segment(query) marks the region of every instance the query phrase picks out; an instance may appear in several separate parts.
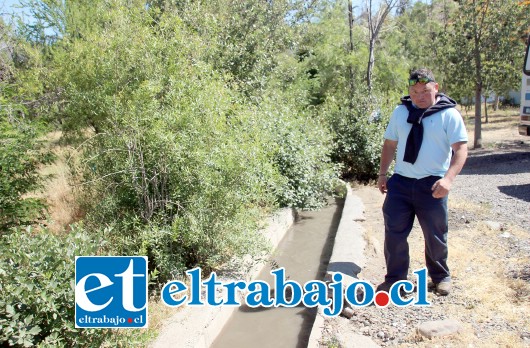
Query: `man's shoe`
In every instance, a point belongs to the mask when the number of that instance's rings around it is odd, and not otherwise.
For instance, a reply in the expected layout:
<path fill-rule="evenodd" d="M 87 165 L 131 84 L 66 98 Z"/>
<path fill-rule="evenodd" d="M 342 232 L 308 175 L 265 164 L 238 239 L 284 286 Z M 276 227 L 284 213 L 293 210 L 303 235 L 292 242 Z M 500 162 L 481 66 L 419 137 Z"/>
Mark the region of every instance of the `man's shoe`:
<path fill-rule="evenodd" d="M 380 284 L 376 287 L 376 293 L 380 291 L 383 291 L 389 293 L 390 289 L 394 283 L 395 282 L 388 282 L 386 281 Z"/>
<path fill-rule="evenodd" d="M 437 283 L 435 283 L 431 280 L 429 281 L 427 286 L 429 291 L 435 291 L 437 286 Z"/>
<path fill-rule="evenodd" d="M 452 285 L 450 281 L 444 281 L 437 284 L 436 285 L 436 291 L 439 295 L 444 296 L 448 296 L 451 291 Z"/>

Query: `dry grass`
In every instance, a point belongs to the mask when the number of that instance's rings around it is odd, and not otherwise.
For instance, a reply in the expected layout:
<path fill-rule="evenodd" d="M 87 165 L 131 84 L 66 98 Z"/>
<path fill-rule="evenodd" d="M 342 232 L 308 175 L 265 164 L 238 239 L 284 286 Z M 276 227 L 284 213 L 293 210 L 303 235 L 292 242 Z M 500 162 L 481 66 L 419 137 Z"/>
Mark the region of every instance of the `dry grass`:
<path fill-rule="evenodd" d="M 508 142 L 519 141 L 528 142 L 530 139 L 528 136 L 523 136 L 518 134 L 518 128 L 520 113 L 519 108 L 510 108 L 508 109 L 498 110 L 494 112 L 488 110 L 489 116 L 489 123 L 484 123 L 484 110 L 482 110 L 483 119 L 481 133 L 482 131 L 483 148 L 496 148 L 501 147 Z M 474 137 L 474 108 L 470 112 L 466 113 L 462 111 L 469 137 L 469 145 L 472 146 Z"/>
<path fill-rule="evenodd" d="M 452 306 L 447 310 L 453 315 L 459 317 L 465 322 L 474 321 L 483 331 L 489 342 L 499 345 L 507 344 L 511 347 L 524 345 L 517 333 L 528 330 L 530 324 L 530 320 L 527 315 L 530 311 L 530 301 L 518 298 L 514 280 L 506 277 L 504 270 L 507 262 L 503 257 L 503 247 L 498 245 L 479 245 L 462 233 L 449 244 L 453 259 L 452 266 L 453 272 L 460 288 L 460 295 L 468 304 L 464 312 L 457 306 Z M 517 283 L 522 287 L 521 291 L 528 290 L 528 284 Z M 469 343 L 479 343 L 476 337 L 472 337 Z M 474 233 L 482 234 L 481 230 L 475 230 Z M 509 328 L 518 328 L 516 331 Z"/>
<path fill-rule="evenodd" d="M 449 207 L 465 213 L 472 214 L 479 218 L 478 222 L 467 228 L 458 229 L 450 232 L 450 266 L 457 282 L 462 296 L 469 304 L 469 310 L 462 312 L 461 307 L 448 308 L 452 314 L 464 321 L 477 323 L 470 328 L 470 333 L 481 332 L 480 327 L 495 326 L 483 334 L 481 340 L 473 335 L 462 337 L 466 345 L 505 347 L 517 347 L 528 346 L 528 341 L 524 342 L 520 336 L 521 332 L 530 333 L 530 274 L 520 274 L 522 270 L 529 273 L 530 257 L 524 248 L 518 248 L 513 245 L 521 241 L 528 241 L 528 232 L 510 224 L 504 224 L 502 232 L 494 229 L 484 223 L 488 218 L 490 208 L 486 205 L 463 200 L 459 201 L 453 198 Z M 518 135 L 519 109 L 499 111 L 490 116 L 490 122 L 482 125 L 483 144 L 485 148 L 499 148 L 515 142 L 528 142 L 530 138 Z M 468 132 L 471 140 L 474 135 L 472 120 L 468 126 Z M 508 238 L 501 237 L 503 233 L 508 234 Z"/>
<path fill-rule="evenodd" d="M 451 196 L 448 202 L 448 206 L 449 210 L 459 211 L 464 212 L 470 213 L 474 215 L 484 216 L 490 211 L 492 207 L 489 203 L 482 203 L 474 202 L 456 197 Z"/>
<path fill-rule="evenodd" d="M 40 169 L 40 174 L 44 176 L 51 175 L 50 179 L 46 181 L 44 189 L 40 192 L 33 193 L 34 196 L 45 199 L 48 207 L 48 218 L 46 222 L 47 228 L 55 233 L 61 233 L 69 230 L 69 225 L 82 219 L 84 214 L 79 203 L 79 199 L 72 185 L 73 180 L 70 166 L 79 158 L 79 153 L 72 146 L 64 145 L 61 141 L 61 132 L 56 131 L 46 135 L 45 139 L 49 148 L 56 156 L 55 162 Z M 159 329 L 163 326 L 164 322 L 178 310 L 167 306 L 157 299 L 151 298 L 148 305 L 149 313 L 149 327 L 133 334 L 136 338 L 146 342 L 153 339 L 157 334 Z M 126 330 L 120 330 L 119 335 L 131 336 L 131 333 Z"/>
<path fill-rule="evenodd" d="M 48 216 L 46 223 L 48 229 L 55 233 L 67 230 L 69 225 L 79 220 L 83 215 L 71 184 L 71 173 L 68 161 L 72 156 L 76 156 L 75 152 L 70 148 L 60 143 L 62 132 L 56 131 L 48 134 L 45 138 L 48 144 L 49 149 L 56 155 L 56 160 L 52 164 L 45 166 L 38 171 L 42 176 L 51 176 L 46 182 L 43 190 L 34 194 L 39 197 L 45 199 L 48 208 L 47 212 Z"/>
<path fill-rule="evenodd" d="M 171 308 L 166 305 L 160 300 L 151 299 L 149 303 L 149 330 L 152 330 L 156 332 L 162 328 L 167 318 L 171 317 L 173 315 L 181 309 L 181 307 L 175 308 Z"/>
<path fill-rule="evenodd" d="M 69 225 L 82 219 L 84 215 L 79 202 L 79 197 L 71 184 L 74 182 L 71 172 L 71 167 L 79 158 L 79 152 L 71 146 L 65 145 L 62 141 L 62 134 L 58 130 L 47 134 L 44 139 L 48 147 L 56 156 L 54 163 L 42 167 L 38 172 L 42 175 L 51 177 L 44 183 L 44 187 L 41 191 L 31 193 L 31 196 L 45 199 L 47 206 L 47 221 L 43 222 L 49 230 L 55 233 L 63 233 L 69 231 Z M 147 342 L 153 339 L 168 318 L 175 314 L 179 309 L 171 308 L 165 305 L 159 299 L 151 298 L 148 305 L 149 311 L 149 327 L 134 333 L 129 330 L 119 330 L 118 335 L 135 336 L 131 339 Z"/>
<path fill-rule="evenodd" d="M 530 257 L 521 250 L 514 250 L 510 240 L 500 235 L 507 232 L 514 238 L 521 240 L 528 240 L 528 233 L 515 226 L 505 226 L 503 231 L 493 229 L 482 221 L 488 217 L 488 208 L 471 202 L 457 201 L 449 205 L 455 207 L 465 215 L 473 214 L 480 220 L 468 225 L 462 223 L 460 227 L 451 231 L 449 238 L 449 262 L 455 286 L 454 301 L 443 302 L 443 306 L 447 316 L 459 320 L 463 324 L 463 331 L 456 336 L 417 342 L 414 346 L 493 347 L 522 347 L 527 346 L 520 336 L 521 332 L 530 332 L 530 281 L 511 277 L 509 268 L 522 269 L 530 264 Z M 424 262 L 422 231 L 417 228 L 412 234 L 418 238 L 411 238 L 411 268 L 421 268 Z"/>

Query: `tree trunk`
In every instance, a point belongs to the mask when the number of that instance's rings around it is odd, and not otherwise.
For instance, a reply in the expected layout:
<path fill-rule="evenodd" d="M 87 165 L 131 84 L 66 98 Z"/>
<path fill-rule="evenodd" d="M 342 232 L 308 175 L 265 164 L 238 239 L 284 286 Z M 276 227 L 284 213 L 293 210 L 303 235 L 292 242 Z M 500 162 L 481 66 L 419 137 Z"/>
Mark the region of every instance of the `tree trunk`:
<path fill-rule="evenodd" d="M 348 8 L 349 30 L 349 38 L 350 42 L 349 51 L 350 55 L 352 53 L 354 48 L 353 39 L 353 13 L 352 0 L 348 0 Z M 350 98 L 349 102 L 350 108 L 351 109 L 353 108 L 354 88 L 355 90 L 353 69 L 351 61 L 350 60 L 349 68 L 349 72 Z"/>
<path fill-rule="evenodd" d="M 476 79 L 475 82 L 475 119 L 474 126 L 475 124 L 474 135 L 474 148 L 482 148 L 481 124 L 482 123 L 481 116 L 481 102 L 482 84 L 481 65 L 480 42 L 480 37 L 477 31 L 476 23 L 475 25 L 474 30 L 474 58 Z"/>
<path fill-rule="evenodd" d="M 369 44 L 369 57 L 367 71 L 367 77 L 366 75 L 368 91 L 371 92 L 372 86 L 372 73 L 374 62 L 374 48 L 375 42 L 371 37 Z"/>
<path fill-rule="evenodd" d="M 354 45 L 353 44 L 353 13 L 352 0 L 349 0 L 348 4 L 348 8 L 349 28 L 349 32 L 350 48 L 349 53 L 353 52 Z"/>
<path fill-rule="evenodd" d="M 485 123 L 488 123 L 489 122 L 488 117 L 487 106 L 487 102 L 488 96 L 485 95 L 484 98 L 485 114 Z"/>
<path fill-rule="evenodd" d="M 496 111 L 498 110 L 499 106 L 500 98 L 498 94 L 496 94 L 495 99 L 493 110 Z"/>
<path fill-rule="evenodd" d="M 366 77 L 367 82 L 368 92 L 371 93 L 372 87 L 372 80 L 373 70 L 375 58 L 374 59 L 375 51 L 375 45 L 379 35 L 382 27 L 387 16 L 397 4 L 397 0 L 386 0 L 379 4 L 379 8 L 374 18 L 372 11 L 372 0 L 368 0 L 368 23 L 369 45 L 369 56 Z"/>
<path fill-rule="evenodd" d="M 481 89 L 482 89 L 479 83 L 476 84 L 475 97 L 475 107 L 474 138 L 474 148 L 481 148 L 482 146 L 481 127 Z"/>

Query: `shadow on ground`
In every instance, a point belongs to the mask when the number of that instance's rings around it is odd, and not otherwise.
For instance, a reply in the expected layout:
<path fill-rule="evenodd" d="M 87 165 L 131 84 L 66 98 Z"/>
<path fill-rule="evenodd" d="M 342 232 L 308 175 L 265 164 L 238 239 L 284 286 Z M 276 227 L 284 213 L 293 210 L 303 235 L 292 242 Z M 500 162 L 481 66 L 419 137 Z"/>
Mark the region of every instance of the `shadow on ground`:
<path fill-rule="evenodd" d="M 510 146 L 506 149 L 484 150 L 470 150 L 468 158 L 461 174 L 474 175 L 494 175 L 526 173 L 530 172 L 530 146 L 524 144 L 517 146 Z"/>
<path fill-rule="evenodd" d="M 521 185 L 514 185 L 502 186 L 498 186 L 499 189 L 502 193 L 521 200 L 528 202 L 530 202 L 530 184 L 525 184 Z"/>

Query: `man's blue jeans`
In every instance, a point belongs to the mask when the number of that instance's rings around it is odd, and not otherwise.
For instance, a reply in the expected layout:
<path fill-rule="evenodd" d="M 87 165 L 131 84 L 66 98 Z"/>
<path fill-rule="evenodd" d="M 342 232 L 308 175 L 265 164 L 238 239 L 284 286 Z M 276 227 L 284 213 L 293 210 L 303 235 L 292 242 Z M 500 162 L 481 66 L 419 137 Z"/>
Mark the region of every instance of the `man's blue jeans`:
<path fill-rule="evenodd" d="M 410 258 L 407 239 L 412 227 L 416 215 L 424 234 L 425 244 L 425 256 L 427 269 L 432 280 L 436 283 L 450 280 L 450 275 L 447 263 L 448 251 L 447 242 L 448 226 L 447 197 L 441 198 L 433 198 L 431 187 L 441 177 L 431 176 L 420 179 L 408 178 L 395 173 L 387 182 L 387 193 L 383 207 L 385 226 L 385 240 L 384 247 L 387 270 L 385 281 L 392 282 L 407 279 Z"/>

